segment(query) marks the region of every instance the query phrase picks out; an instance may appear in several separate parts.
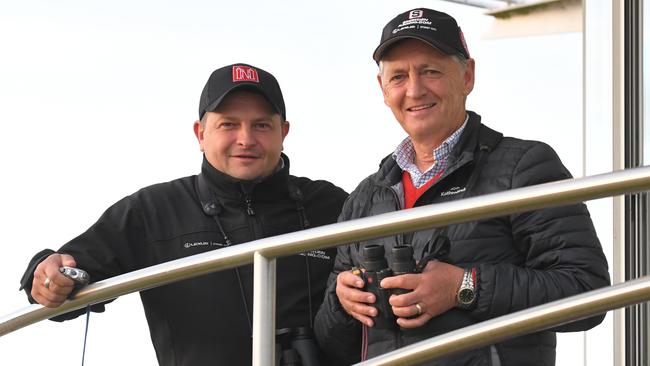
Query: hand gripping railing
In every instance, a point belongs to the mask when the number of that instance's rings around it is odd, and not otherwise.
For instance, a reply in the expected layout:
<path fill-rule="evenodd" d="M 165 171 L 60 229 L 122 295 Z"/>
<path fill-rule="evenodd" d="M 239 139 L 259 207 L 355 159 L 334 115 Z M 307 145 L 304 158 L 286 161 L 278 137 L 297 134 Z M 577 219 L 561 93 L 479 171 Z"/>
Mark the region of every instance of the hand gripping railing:
<path fill-rule="evenodd" d="M 254 262 L 255 269 L 253 362 L 257 365 L 273 364 L 274 357 L 275 271 L 275 258 L 282 256 L 364 240 L 424 229 L 546 207 L 556 206 L 616 195 L 650 190 L 650 167 L 642 167 L 582 178 L 565 180 L 454 201 L 383 214 L 276 236 L 175 260 L 118 276 L 89 285 L 59 307 L 52 309 L 34 305 L 0 318 L 0 336 L 39 321 L 96 303 L 112 299 L 122 295 Z M 512 330 L 512 336 L 520 335 L 517 331 Z"/>

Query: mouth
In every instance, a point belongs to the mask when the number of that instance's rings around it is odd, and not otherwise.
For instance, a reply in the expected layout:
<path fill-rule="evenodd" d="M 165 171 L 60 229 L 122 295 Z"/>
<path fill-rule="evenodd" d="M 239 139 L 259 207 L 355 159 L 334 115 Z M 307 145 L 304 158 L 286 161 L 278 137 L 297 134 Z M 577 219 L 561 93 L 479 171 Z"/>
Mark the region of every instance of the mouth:
<path fill-rule="evenodd" d="M 431 103 L 427 104 L 424 104 L 411 107 L 407 108 L 407 111 L 412 112 L 416 112 L 432 108 L 437 104 L 435 103 Z"/>
<path fill-rule="evenodd" d="M 234 154 L 230 156 L 233 158 L 247 160 L 253 160 L 258 158 L 258 156 L 251 154 Z"/>

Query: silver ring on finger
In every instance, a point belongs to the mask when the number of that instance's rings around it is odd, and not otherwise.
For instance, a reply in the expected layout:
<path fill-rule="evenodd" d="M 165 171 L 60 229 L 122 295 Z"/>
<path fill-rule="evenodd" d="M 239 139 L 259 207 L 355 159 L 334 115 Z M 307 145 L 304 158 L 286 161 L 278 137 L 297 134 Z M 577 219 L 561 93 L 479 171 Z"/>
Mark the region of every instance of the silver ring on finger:
<path fill-rule="evenodd" d="M 416 314 L 417 316 L 421 315 L 423 311 L 422 310 L 422 305 L 421 307 L 420 303 L 416 303 L 415 306 L 417 310 L 417 314 Z"/>
<path fill-rule="evenodd" d="M 46 277 L 46 278 L 43 284 L 45 288 L 49 290 L 50 285 L 51 281 L 49 277 Z"/>

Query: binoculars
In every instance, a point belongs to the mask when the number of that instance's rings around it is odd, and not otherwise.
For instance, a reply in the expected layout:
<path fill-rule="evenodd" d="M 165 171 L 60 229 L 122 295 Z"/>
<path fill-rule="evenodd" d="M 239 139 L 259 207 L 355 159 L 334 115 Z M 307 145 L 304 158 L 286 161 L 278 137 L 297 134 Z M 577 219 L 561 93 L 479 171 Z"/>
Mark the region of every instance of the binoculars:
<path fill-rule="evenodd" d="M 376 301 L 374 305 L 378 311 L 378 315 L 375 319 L 376 326 L 382 326 L 387 327 L 395 325 L 395 316 L 392 311 L 389 299 L 392 294 L 400 295 L 411 291 L 404 289 L 385 289 L 380 286 L 381 280 L 388 277 L 410 273 L 416 273 L 416 265 L 413 255 L 413 247 L 405 245 L 393 247 L 391 250 L 393 260 L 390 267 L 385 257 L 385 251 L 383 245 L 368 245 L 362 248 L 362 258 L 361 265 L 366 271 L 359 274 L 363 278 L 365 285 L 364 290 L 373 293 L 376 297 Z"/>
<path fill-rule="evenodd" d="M 314 338 L 312 329 L 309 327 L 297 327 L 295 328 L 284 328 L 276 331 L 276 365 L 287 366 L 320 366 L 319 355 L 319 351 Z"/>

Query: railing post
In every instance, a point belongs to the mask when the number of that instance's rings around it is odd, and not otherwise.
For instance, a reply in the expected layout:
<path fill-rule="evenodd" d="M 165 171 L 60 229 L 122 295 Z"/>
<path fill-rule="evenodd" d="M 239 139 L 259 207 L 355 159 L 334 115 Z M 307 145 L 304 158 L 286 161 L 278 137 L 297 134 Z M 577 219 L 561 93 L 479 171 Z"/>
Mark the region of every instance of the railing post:
<path fill-rule="evenodd" d="M 275 325 L 276 291 L 276 258 L 270 259 L 255 251 L 253 260 L 254 264 L 254 287 L 253 310 L 253 365 L 257 366 L 268 365 L 273 366 L 275 363 Z"/>

